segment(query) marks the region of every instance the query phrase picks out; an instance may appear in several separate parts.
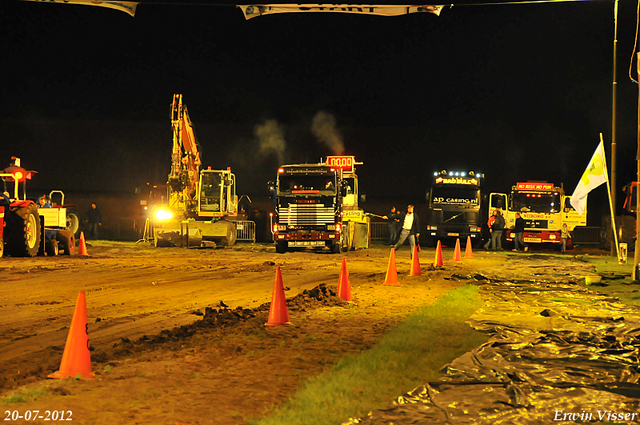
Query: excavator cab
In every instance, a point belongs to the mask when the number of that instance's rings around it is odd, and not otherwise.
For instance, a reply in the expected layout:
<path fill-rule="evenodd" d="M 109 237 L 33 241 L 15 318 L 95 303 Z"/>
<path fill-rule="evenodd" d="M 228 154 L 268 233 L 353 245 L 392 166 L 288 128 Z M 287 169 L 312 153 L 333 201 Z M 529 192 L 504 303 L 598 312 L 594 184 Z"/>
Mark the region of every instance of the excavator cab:
<path fill-rule="evenodd" d="M 230 215 L 235 215 L 237 212 L 238 201 L 235 189 L 235 176 L 229 169 L 225 170 L 214 170 L 209 169 L 201 171 L 200 178 L 200 186 L 198 202 L 198 216 L 219 217 Z"/>

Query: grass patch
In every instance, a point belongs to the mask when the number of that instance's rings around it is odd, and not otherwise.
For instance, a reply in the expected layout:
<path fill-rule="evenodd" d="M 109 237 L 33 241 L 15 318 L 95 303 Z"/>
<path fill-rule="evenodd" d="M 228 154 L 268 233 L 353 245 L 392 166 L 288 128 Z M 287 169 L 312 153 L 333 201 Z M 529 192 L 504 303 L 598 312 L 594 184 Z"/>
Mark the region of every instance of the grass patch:
<path fill-rule="evenodd" d="M 618 264 L 616 256 L 585 256 L 580 259 L 591 264 L 595 267 L 597 273 L 603 275 L 602 283 L 607 286 L 593 285 L 587 287 L 592 291 L 617 298 L 623 303 L 629 305 L 640 306 L 640 285 L 632 281 L 631 275 L 633 268 L 633 256 L 628 257 L 627 264 Z M 612 274 L 617 275 L 624 278 L 613 279 L 607 278 Z"/>
<path fill-rule="evenodd" d="M 287 403 L 271 416 L 258 419 L 248 419 L 249 423 L 256 425 L 294 425 L 298 424 L 331 425 L 344 422 L 349 418 L 365 416 L 370 410 L 388 405 L 395 398 L 426 382 L 438 380 L 441 376 L 439 369 L 455 358 L 487 341 L 489 336 L 472 329 L 463 322 L 483 305 L 476 286 L 464 286 L 448 293 L 439 299 L 436 304 L 421 309 L 388 334 L 372 348 L 357 355 L 344 358 L 335 365 L 332 370 L 307 381 Z"/>
<path fill-rule="evenodd" d="M 48 395 L 48 391 L 44 389 L 38 388 L 33 388 L 31 389 L 26 389 L 14 392 L 3 396 L 1 404 L 5 405 L 15 403 L 25 403 L 29 401 L 36 400 L 47 395 Z"/>

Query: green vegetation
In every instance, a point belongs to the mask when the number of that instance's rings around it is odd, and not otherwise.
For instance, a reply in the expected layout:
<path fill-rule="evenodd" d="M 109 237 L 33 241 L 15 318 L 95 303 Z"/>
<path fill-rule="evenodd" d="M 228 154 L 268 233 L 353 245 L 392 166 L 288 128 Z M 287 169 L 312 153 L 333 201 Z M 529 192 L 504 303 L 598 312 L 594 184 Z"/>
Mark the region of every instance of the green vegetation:
<path fill-rule="evenodd" d="M 618 264 L 617 257 L 607 256 L 584 256 L 580 259 L 591 264 L 595 267 L 595 273 L 604 276 L 600 283 L 590 285 L 589 289 L 602 294 L 618 298 L 622 302 L 629 305 L 640 306 L 640 284 L 632 282 L 633 256 L 628 257 L 627 264 Z"/>
<path fill-rule="evenodd" d="M 393 399 L 427 382 L 438 380 L 441 376 L 439 370 L 455 358 L 487 341 L 487 336 L 470 328 L 465 322 L 482 304 L 476 286 L 465 286 L 449 292 L 432 306 L 426 307 L 409 317 L 399 326 L 390 332 L 372 348 L 357 355 L 344 358 L 329 371 L 304 383 L 295 396 L 269 417 L 247 421 L 256 425 L 337 424 L 354 417 L 364 416 L 371 410 L 388 405 Z"/>
<path fill-rule="evenodd" d="M 26 403 L 27 401 L 36 400 L 47 395 L 48 395 L 48 391 L 44 389 L 40 388 L 33 388 L 31 389 L 25 389 L 8 394 L 2 397 L 2 403 L 3 405 L 15 403 Z"/>

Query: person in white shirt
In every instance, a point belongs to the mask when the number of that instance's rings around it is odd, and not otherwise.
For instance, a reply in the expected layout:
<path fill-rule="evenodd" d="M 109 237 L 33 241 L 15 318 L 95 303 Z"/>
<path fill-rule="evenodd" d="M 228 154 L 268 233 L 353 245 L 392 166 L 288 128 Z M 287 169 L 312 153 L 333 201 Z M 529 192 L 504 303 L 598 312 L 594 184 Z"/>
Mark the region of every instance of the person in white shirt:
<path fill-rule="evenodd" d="M 414 205 L 407 205 L 407 212 L 400 215 L 399 219 L 402 227 L 398 241 L 394 246 L 394 250 L 397 251 L 404 243 L 407 238 L 409 240 L 410 248 L 410 255 L 412 259 L 416 238 L 420 236 L 419 218 L 414 212 Z"/>

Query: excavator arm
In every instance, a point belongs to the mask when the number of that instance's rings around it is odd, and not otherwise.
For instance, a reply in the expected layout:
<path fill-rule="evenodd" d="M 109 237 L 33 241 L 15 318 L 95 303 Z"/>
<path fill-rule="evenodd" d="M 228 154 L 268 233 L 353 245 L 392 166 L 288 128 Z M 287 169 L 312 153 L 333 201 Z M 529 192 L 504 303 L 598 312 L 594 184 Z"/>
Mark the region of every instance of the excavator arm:
<path fill-rule="evenodd" d="M 182 94 L 174 94 L 171 113 L 171 121 L 173 133 L 172 165 L 168 180 L 171 191 L 170 207 L 187 212 L 193 211 L 196 205 L 197 192 L 201 162 L 197 141 L 187 109 L 183 102 Z"/>

